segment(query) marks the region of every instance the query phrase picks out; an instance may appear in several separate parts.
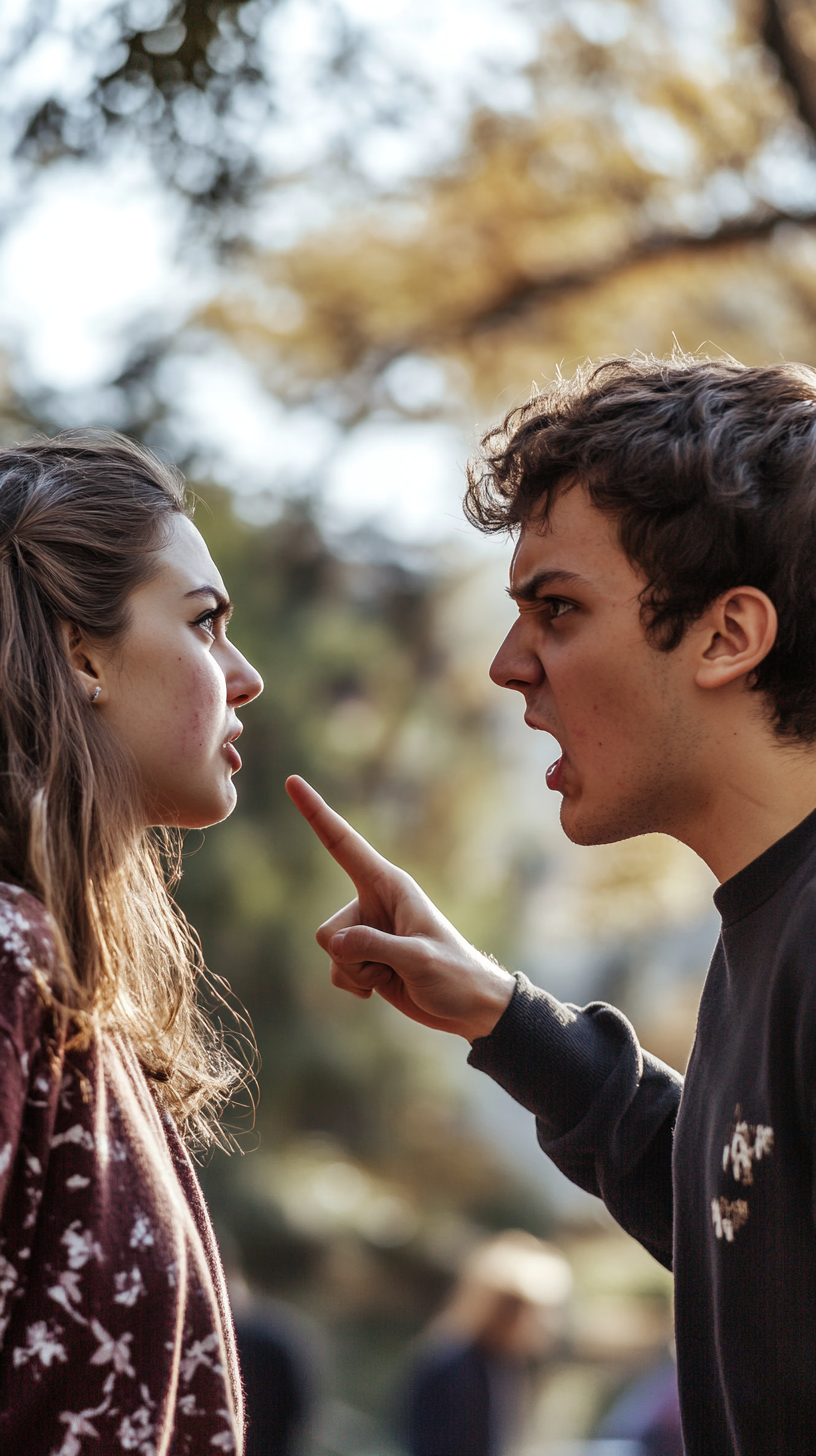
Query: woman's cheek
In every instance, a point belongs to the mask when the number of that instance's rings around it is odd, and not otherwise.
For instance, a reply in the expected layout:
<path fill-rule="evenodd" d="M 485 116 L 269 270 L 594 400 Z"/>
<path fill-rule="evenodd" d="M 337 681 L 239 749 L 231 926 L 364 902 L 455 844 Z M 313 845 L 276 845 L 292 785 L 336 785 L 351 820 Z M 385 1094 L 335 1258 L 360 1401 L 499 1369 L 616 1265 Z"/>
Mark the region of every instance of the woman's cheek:
<path fill-rule="evenodd" d="M 191 750 L 206 751 L 220 745 L 220 734 L 226 731 L 226 699 L 224 678 L 217 666 L 213 665 L 215 670 L 197 668 L 192 677 L 185 716 L 187 729 L 183 737 Z"/>

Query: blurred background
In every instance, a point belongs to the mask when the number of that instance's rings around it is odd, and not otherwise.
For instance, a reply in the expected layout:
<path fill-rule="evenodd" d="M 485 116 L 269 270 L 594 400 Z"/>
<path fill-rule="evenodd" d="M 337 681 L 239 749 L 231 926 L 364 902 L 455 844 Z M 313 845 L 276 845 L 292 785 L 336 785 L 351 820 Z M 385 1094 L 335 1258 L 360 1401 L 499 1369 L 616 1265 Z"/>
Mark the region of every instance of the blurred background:
<path fill-rule="evenodd" d="M 240 1303 L 276 1322 L 321 1391 L 305 1447 L 328 1456 L 390 1456 L 399 1449 L 394 1417 L 419 1334 L 462 1289 L 485 1238 L 510 1230 L 551 1241 L 572 1269 L 548 1341 L 525 1355 L 535 1374 L 516 1446 L 530 1456 L 596 1449 L 617 1456 L 651 1449 L 607 1415 L 623 1390 L 665 1368 L 671 1324 L 670 1278 L 538 1153 L 532 1119 L 465 1062 L 465 1044 L 402 1021 L 381 1003 L 352 1001 L 331 990 L 312 930 L 351 893 L 284 798 L 283 776 L 302 772 L 387 854 L 409 868 L 468 937 L 568 1000 L 610 999 L 627 1011 L 649 1049 L 683 1069 L 715 927 L 709 873 L 676 843 L 657 837 L 586 851 L 564 841 L 543 775 L 554 745 L 524 730 L 519 706 L 490 685 L 485 671 L 507 623 L 508 543 L 482 540 L 460 517 L 464 462 L 482 431 L 553 374 L 598 354 L 703 349 L 751 362 L 816 359 L 816 7 L 811 0 L 177 0 L 6 0 L 0 18 L 0 433 L 5 441 L 85 423 L 120 428 L 178 460 L 201 499 L 196 517 L 236 601 L 233 637 L 265 676 L 265 696 L 247 712 L 238 810 L 226 825 L 188 840 L 180 895 L 213 970 L 229 982 L 253 1023 L 260 1055 L 258 1117 L 231 1113 L 241 1151 L 210 1158 L 201 1171 Z"/>

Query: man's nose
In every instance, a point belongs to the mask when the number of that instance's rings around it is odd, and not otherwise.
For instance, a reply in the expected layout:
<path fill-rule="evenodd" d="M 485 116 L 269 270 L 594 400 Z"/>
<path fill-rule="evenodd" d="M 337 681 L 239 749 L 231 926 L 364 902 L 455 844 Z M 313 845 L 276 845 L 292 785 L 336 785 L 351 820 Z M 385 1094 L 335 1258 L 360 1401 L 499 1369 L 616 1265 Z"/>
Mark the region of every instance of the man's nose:
<path fill-rule="evenodd" d="M 502 687 L 523 692 L 542 683 L 545 677 L 544 668 L 539 658 L 526 643 L 522 621 L 517 621 L 509 631 L 490 666 L 489 674 L 492 681 Z"/>

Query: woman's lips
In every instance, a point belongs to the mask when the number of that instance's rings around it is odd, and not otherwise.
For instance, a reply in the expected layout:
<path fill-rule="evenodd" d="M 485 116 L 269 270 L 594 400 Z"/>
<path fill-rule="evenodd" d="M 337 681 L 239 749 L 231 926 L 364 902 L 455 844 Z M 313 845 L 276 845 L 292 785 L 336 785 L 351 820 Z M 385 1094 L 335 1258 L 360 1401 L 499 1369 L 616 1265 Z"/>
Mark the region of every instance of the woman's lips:
<path fill-rule="evenodd" d="M 566 763 L 564 754 L 562 754 L 554 763 L 550 765 L 546 772 L 546 780 L 548 788 L 554 791 L 562 791 L 564 786 L 564 780 Z"/>
<path fill-rule="evenodd" d="M 233 742 L 229 742 L 224 745 L 224 750 L 233 772 L 237 772 L 242 766 L 242 760 Z"/>

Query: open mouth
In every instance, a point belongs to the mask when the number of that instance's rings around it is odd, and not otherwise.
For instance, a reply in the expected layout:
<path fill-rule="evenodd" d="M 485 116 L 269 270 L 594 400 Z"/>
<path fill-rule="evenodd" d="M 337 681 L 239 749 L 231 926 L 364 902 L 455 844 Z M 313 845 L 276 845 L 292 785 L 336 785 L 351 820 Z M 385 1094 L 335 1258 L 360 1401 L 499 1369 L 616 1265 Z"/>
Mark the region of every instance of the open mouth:
<path fill-rule="evenodd" d="M 563 791 L 565 778 L 565 774 L 568 761 L 566 753 L 562 750 L 561 754 L 548 768 L 546 772 L 546 781 L 549 788 L 554 791 Z M 526 725 L 536 731 L 548 733 L 555 738 L 552 728 L 547 724 L 538 720 L 530 713 L 525 713 L 524 718 Z"/>
<path fill-rule="evenodd" d="M 233 772 L 237 772 L 242 766 L 242 760 L 235 746 L 233 741 L 227 741 L 223 746 L 223 750 Z"/>
<path fill-rule="evenodd" d="M 235 746 L 235 742 L 243 731 L 243 725 L 238 725 L 234 732 L 229 736 L 222 746 L 224 752 L 231 766 L 233 772 L 237 772 L 242 766 L 242 760 Z"/>
<path fill-rule="evenodd" d="M 560 757 L 553 762 L 548 768 L 546 772 L 546 780 L 548 788 L 554 791 L 559 791 L 563 790 L 566 765 L 566 755 L 562 753 Z"/>

